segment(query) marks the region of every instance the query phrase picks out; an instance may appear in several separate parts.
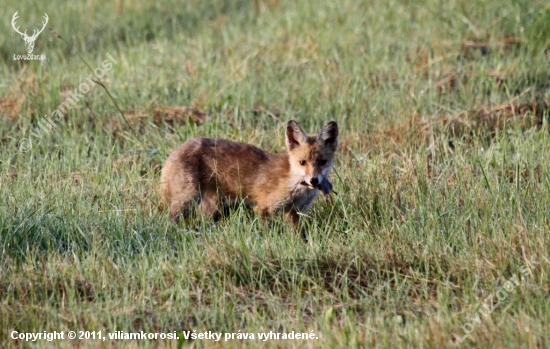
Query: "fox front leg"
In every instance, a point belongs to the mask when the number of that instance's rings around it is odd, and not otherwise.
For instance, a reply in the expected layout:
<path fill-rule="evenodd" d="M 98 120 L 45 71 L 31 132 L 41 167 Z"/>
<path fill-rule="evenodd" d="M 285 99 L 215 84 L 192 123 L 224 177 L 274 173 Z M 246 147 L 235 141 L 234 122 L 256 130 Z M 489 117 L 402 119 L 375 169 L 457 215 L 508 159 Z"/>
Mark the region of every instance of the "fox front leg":
<path fill-rule="evenodd" d="M 300 225 L 300 219 L 299 215 L 296 211 L 292 210 L 293 211 L 286 212 L 284 216 L 286 220 L 293 223 L 295 229 L 300 232 L 300 236 L 305 243 L 309 242 L 308 241 L 305 227 L 301 226 Z"/>

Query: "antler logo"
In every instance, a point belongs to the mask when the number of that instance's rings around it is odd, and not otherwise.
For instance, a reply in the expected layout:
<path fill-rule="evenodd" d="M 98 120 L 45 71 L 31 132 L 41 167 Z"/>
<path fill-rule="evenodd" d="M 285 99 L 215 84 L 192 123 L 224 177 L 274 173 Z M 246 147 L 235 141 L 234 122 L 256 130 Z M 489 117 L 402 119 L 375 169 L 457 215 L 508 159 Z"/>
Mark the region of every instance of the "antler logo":
<path fill-rule="evenodd" d="M 39 30 L 34 30 L 32 36 L 28 36 L 26 33 L 26 29 L 24 33 L 23 33 L 19 31 L 19 27 L 16 27 L 16 21 L 18 17 L 18 11 L 15 11 L 17 12 L 13 15 L 11 24 L 15 31 L 20 34 L 25 42 L 25 46 L 28 53 L 30 54 L 32 53 L 34 48 L 35 42 L 39 34 L 43 31 L 46 26 L 48 22 L 48 17 L 46 13 L 44 16 L 45 21 L 43 24 L 42 28 Z"/>

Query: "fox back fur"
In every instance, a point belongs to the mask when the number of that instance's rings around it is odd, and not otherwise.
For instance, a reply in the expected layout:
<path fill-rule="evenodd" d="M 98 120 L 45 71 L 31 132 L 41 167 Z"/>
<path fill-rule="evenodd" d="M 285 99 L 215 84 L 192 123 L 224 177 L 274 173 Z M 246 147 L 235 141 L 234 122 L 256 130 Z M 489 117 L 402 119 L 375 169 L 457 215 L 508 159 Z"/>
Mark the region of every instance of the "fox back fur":
<path fill-rule="evenodd" d="M 332 185 L 328 179 L 328 175 L 333 165 L 334 156 L 338 145 L 338 124 L 333 121 L 328 123 L 319 134 L 306 135 L 295 121 L 289 121 L 286 127 L 286 151 L 281 154 L 272 154 L 249 144 L 233 142 L 226 140 L 197 137 L 189 140 L 170 154 L 162 170 L 160 188 L 163 201 L 170 208 L 172 220 L 178 221 L 181 214 L 187 220 L 195 203 L 199 212 L 211 216 L 219 213 L 222 205 L 243 201 L 261 215 L 271 215 L 282 210 L 286 219 L 299 226 L 299 213 L 305 211 L 311 204 L 319 190 L 327 194 L 331 191 Z"/>

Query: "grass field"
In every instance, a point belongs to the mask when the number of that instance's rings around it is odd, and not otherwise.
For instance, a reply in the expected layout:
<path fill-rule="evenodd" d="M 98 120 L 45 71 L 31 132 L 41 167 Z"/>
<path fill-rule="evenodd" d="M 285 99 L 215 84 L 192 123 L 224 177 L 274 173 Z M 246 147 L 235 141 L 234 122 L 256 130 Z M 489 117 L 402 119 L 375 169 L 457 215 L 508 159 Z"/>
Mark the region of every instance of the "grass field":
<path fill-rule="evenodd" d="M 550 348 L 550 257 L 550 131 L 550 2 L 525 0 L 377 1 L 198 0 L 45 2 L 4 0 L 0 16 L 0 347 L 176 347 L 325 348 L 348 347 L 399 348 Z M 312 133 L 331 119 L 340 124 L 340 145 L 332 180 L 338 195 L 317 199 L 304 219 L 311 242 L 306 245 L 281 222 L 270 228 L 242 207 L 217 224 L 201 217 L 176 227 L 161 206 L 157 190 L 161 166 L 172 149 L 197 134 L 248 142 L 278 153 L 284 149 L 284 123 L 293 118 Z M 73 331 L 176 333 L 180 340 L 68 340 L 27 342 L 12 339 L 13 332 Z M 23 40 L 11 27 L 11 17 L 18 10 L 20 30 L 37 28 L 47 12 L 49 29 L 39 35 L 33 53 L 47 55 L 46 61 L 14 61 L 14 56 L 26 53 Z M 318 340 L 224 340 L 226 333 L 313 332 Z M 86 79 L 108 59 L 102 80 L 123 114 L 99 85 Z M 223 333 L 221 341 L 185 339 L 183 331 Z M 65 99 L 87 88 L 72 106 Z"/>

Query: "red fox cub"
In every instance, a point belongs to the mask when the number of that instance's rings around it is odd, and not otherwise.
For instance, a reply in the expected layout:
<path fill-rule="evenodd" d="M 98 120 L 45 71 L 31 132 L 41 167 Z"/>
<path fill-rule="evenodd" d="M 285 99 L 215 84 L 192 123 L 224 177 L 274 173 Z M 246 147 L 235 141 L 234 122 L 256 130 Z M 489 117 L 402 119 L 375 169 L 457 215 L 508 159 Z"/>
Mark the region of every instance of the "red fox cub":
<path fill-rule="evenodd" d="M 171 153 L 162 169 L 160 188 L 164 203 L 170 208 L 172 220 L 178 221 L 181 213 L 187 220 L 195 203 L 199 212 L 210 216 L 219 213 L 222 205 L 242 201 L 261 215 L 271 215 L 282 210 L 286 219 L 299 226 L 299 213 L 307 210 L 320 189 L 326 195 L 332 191 L 332 186 L 327 177 L 333 165 L 333 160 L 338 144 L 338 124 L 332 120 L 317 134 L 306 135 L 295 121 L 289 121 L 286 127 L 286 151 L 282 154 L 272 154 L 249 144 L 238 143 L 225 140 L 197 137 L 189 140 Z"/>

